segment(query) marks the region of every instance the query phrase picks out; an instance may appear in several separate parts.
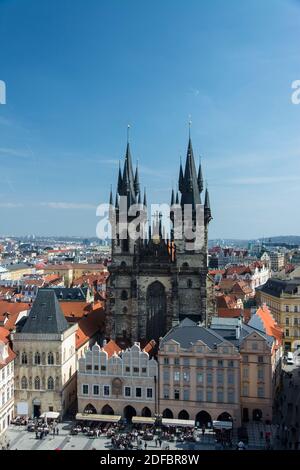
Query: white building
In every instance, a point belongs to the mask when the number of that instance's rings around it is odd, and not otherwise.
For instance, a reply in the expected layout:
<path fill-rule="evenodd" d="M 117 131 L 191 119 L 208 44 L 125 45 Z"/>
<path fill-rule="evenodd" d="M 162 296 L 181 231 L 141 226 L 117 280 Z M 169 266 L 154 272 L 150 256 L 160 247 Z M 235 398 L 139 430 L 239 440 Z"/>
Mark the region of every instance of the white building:
<path fill-rule="evenodd" d="M 15 355 L 10 347 L 9 338 L 9 331 L 3 327 L 0 327 L 0 436 L 2 436 L 9 425 L 10 422 L 13 417 L 14 409 L 14 361 Z"/>
<path fill-rule="evenodd" d="M 149 345 L 142 351 L 139 343 L 135 343 L 131 348 L 122 351 L 114 341 L 110 341 L 101 348 L 97 343 L 79 360 L 79 368 L 77 376 L 77 387 L 78 409 L 79 413 L 89 413 L 111 415 L 119 415 L 130 421 L 133 416 L 153 416 L 156 412 L 156 380 L 158 373 L 157 363 L 146 351 Z"/>

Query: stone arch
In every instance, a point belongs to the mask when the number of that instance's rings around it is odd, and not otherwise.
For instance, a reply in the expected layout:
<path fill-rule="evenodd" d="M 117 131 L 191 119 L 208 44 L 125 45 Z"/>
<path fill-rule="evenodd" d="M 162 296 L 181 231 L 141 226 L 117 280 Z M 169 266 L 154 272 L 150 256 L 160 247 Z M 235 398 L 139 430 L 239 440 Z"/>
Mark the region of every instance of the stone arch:
<path fill-rule="evenodd" d="M 231 415 L 227 412 L 223 412 L 218 416 L 217 420 L 220 421 L 233 421 L 233 419 Z"/>
<path fill-rule="evenodd" d="M 178 419 L 185 420 L 189 420 L 189 413 L 185 410 L 181 410 L 178 415 Z"/>
<path fill-rule="evenodd" d="M 196 425 L 198 422 L 199 426 L 203 426 L 208 427 L 208 424 L 213 422 L 210 414 L 207 411 L 203 410 L 199 412 L 198 412 L 195 419 Z"/>
<path fill-rule="evenodd" d="M 97 414 L 97 411 L 95 407 L 90 403 L 84 408 L 84 409 L 83 413 L 86 414 Z"/>
<path fill-rule="evenodd" d="M 131 405 L 127 405 L 124 409 L 124 416 L 128 423 L 130 423 L 132 421 L 132 417 L 135 416 L 136 416 L 136 410 Z"/>
<path fill-rule="evenodd" d="M 148 407 L 144 407 L 142 410 L 141 415 L 144 417 L 151 417 L 151 411 Z"/>
<path fill-rule="evenodd" d="M 168 408 L 164 410 L 162 414 L 163 418 L 173 419 L 173 412 L 169 409 Z"/>
<path fill-rule="evenodd" d="M 156 340 L 166 332 L 166 309 L 167 311 L 166 293 L 164 285 L 160 281 L 155 281 L 149 285 L 147 289 L 146 300 L 147 311 L 146 326 L 146 337 L 150 339 L 154 339 Z"/>
<path fill-rule="evenodd" d="M 109 405 L 107 404 L 102 407 L 101 414 L 108 415 L 114 415 L 114 411 L 112 407 Z"/>

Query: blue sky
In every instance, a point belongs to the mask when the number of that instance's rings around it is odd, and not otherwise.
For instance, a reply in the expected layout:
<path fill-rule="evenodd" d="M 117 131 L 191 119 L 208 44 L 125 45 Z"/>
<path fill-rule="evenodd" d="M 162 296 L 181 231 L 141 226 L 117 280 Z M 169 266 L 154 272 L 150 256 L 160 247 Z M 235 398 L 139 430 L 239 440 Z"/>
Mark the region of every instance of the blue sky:
<path fill-rule="evenodd" d="M 149 200 L 153 202 L 169 202 L 171 187 L 177 183 L 180 154 L 185 158 L 188 134 L 188 119 L 192 115 L 192 139 L 196 156 L 202 155 L 204 174 L 208 182 L 214 219 L 210 227 L 210 237 L 248 238 L 284 234 L 300 234 L 298 207 L 300 196 L 300 105 L 291 104 L 292 82 L 300 78 L 300 2 L 291 0 L 212 0 L 208 2 L 196 0 L 26 0 L 0 0 L 0 79 L 6 82 L 8 103 L 0 106 L 0 234 L 61 234 L 94 236 L 97 222 L 95 207 L 101 202 L 107 202 L 111 182 L 115 188 L 118 160 L 124 157 L 127 123 L 131 124 L 131 146 L 133 158 L 139 160 L 142 186 L 147 186 Z"/>

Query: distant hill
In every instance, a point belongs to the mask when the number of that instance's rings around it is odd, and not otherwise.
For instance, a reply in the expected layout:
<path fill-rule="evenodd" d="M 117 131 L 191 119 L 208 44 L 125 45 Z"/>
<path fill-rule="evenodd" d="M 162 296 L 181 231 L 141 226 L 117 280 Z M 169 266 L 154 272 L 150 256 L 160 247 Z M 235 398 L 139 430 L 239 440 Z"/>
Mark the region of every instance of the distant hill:
<path fill-rule="evenodd" d="M 269 243 L 274 244 L 279 243 L 277 244 L 300 245 L 300 236 L 294 235 L 290 235 L 288 236 L 275 236 L 265 237 L 254 239 L 247 239 L 249 240 L 241 239 L 215 239 L 209 240 L 209 246 L 214 246 L 218 245 L 225 246 L 234 246 L 243 248 L 243 247 L 247 248 L 249 243 L 263 243 L 267 244 Z"/>

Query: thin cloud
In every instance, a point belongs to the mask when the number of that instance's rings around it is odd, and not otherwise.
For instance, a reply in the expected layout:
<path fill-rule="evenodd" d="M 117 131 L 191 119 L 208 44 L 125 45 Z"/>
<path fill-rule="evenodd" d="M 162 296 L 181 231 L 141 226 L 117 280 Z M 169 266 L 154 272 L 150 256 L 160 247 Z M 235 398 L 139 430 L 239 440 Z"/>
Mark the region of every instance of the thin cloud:
<path fill-rule="evenodd" d="M 24 204 L 22 203 L 5 202 L 1 202 L 0 204 L 0 208 L 13 208 L 24 207 Z"/>
<path fill-rule="evenodd" d="M 32 152 L 24 149 L 2 148 L 4 147 L 0 148 L 0 155 L 4 156 L 19 157 L 23 158 L 27 158 L 32 156 Z"/>
<path fill-rule="evenodd" d="M 93 209 L 94 210 L 96 209 L 96 205 L 85 203 L 78 203 L 58 202 L 43 202 L 38 205 L 54 209 L 69 210 L 69 209 L 74 210 L 89 210 Z"/>
<path fill-rule="evenodd" d="M 263 176 L 259 177 L 260 176 L 256 177 L 240 178 L 232 179 L 227 181 L 228 184 L 239 185 L 248 185 L 271 184 L 285 182 L 300 181 L 300 177 L 298 176 Z"/>

